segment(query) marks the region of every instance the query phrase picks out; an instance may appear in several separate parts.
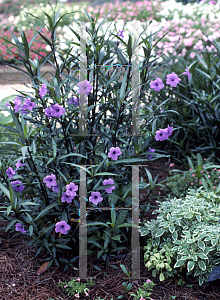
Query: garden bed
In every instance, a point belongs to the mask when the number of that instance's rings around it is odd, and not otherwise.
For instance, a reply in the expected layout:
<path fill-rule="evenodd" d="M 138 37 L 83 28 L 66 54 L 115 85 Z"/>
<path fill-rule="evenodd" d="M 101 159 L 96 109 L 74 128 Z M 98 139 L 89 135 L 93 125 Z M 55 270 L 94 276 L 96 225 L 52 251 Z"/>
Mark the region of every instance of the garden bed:
<path fill-rule="evenodd" d="M 76 270 L 69 269 L 64 273 L 62 268 L 53 265 L 39 276 L 37 272 L 47 256 L 46 252 L 35 258 L 37 251 L 37 247 L 33 245 L 27 248 L 25 242 L 32 239 L 21 235 L 12 235 L 8 232 L 5 233 L 3 228 L 8 224 L 4 221 L 0 221 L 0 238 L 2 238 L 0 246 L 0 277 L 3 283 L 0 287 L 1 300 L 6 300 L 10 299 L 17 300 L 31 300 L 46 299 L 63 300 L 78 299 L 73 297 L 68 297 L 63 291 L 63 289 L 57 286 L 57 282 L 62 281 L 69 281 L 73 278 L 77 278 L 80 273 Z M 88 256 L 87 273 L 88 278 L 93 277 L 96 285 L 90 288 L 90 292 L 89 297 L 84 296 L 80 296 L 80 299 L 104 299 L 108 300 L 115 299 L 122 294 L 125 298 L 130 300 L 134 298 L 128 294 L 123 294 L 122 282 L 133 282 L 132 292 L 143 284 L 143 279 L 135 280 L 126 280 L 126 275 L 120 268 L 120 264 L 125 265 L 127 269 L 131 270 L 131 242 L 129 240 L 123 244 L 127 249 L 121 250 L 116 254 L 123 257 L 111 259 L 111 264 L 118 266 L 118 273 L 114 268 L 108 267 L 105 270 L 105 263 L 100 259 L 96 260 L 96 253 Z M 166 279 L 164 282 L 160 282 L 158 277 L 154 278 L 144 265 L 143 239 L 140 239 L 140 255 L 141 259 L 140 266 L 140 277 L 148 278 L 156 284 L 151 296 L 155 300 L 220 300 L 220 280 L 204 284 L 200 287 L 197 281 L 192 277 L 187 279 L 183 276 Z M 162 159 L 155 162 L 150 162 L 147 168 L 155 178 L 154 174 L 159 174 L 158 183 L 170 176 L 169 171 L 174 168 L 169 166 L 169 161 Z M 152 207 L 141 220 L 145 220 L 156 219 L 156 215 L 151 215 L 155 208 Z M 165 200 L 166 195 L 159 188 L 155 192 L 155 196 L 158 195 L 158 199 L 162 200 L 161 197 Z M 93 265 L 98 266 L 110 276 L 107 278 L 100 272 L 95 269 Z M 181 278 L 186 282 L 182 287 L 178 282 Z M 152 206 L 159 205 L 155 200 L 150 200 Z M 78 269 L 78 262 L 73 265 Z M 182 167 L 179 165 L 175 165 L 175 168 Z M 145 176 L 145 171 L 140 173 Z M 143 189 L 140 194 L 145 194 Z M 80 280 L 84 283 L 87 280 Z"/>

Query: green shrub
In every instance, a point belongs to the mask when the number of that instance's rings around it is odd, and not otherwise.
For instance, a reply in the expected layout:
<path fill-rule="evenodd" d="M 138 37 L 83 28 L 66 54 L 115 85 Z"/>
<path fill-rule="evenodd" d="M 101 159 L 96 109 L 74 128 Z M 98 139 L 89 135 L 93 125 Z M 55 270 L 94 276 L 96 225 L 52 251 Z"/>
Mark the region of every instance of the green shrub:
<path fill-rule="evenodd" d="M 190 168 L 189 171 L 171 170 L 170 172 L 182 172 L 175 175 L 166 179 L 166 186 L 163 186 L 162 189 L 166 194 L 166 198 L 181 198 L 186 196 L 189 188 L 193 188 L 195 189 L 203 186 L 206 191 L 210 190 L 216 194 L 220 193 L 220 186 L 219 182 L 220 174 L 220 165 L 214 165 L 211 161 L 213 160 L 213 156 L 211 156 L 207 159 L 204 159 L 204 163 L 200 154 L 198 153 L 196 157 L 193 153 L 191 158 L 188 157 L 187 156 Z"/>
<path fill-rule="evenodd" d="M 131 72 L 132 40 L 131 35 L 127 43 L 117 35 L 117 31 L 108 38 L 103 34 L 99 36 L 96 22 L 87 14 L 90 23 L 87 27 L 89 36 L 85 53 L 88 66 L 84 73 L 80 67 L 79 53 L 82 34 L 75 32 L 78 41 L 74 46 L 74 55 L 70 55 L 71 49 L 66 49 L 64 54 L 58 50 L 56 30 L 61 19 L 60 12 L 53 12 L 52 18 L 46 14 L 50 32 L 50 38 L 44 36 L 43 25 L 29 43 L 22 28 L 20 42 L 11 31 L 15 46 L 19 51 L 19 57 L 31 81 L 33 90 L 31 94 L 23 92 L 6 105 L 1 103 L 0 108 L 10 113 L 15 126 L 0 125 L 4 129 L 11 133 L 16 141 L 1 142 L 0 153 L 0 189 L 4 197 L 0 199 L 1 217 L 8 221 L 6 231 L 23 234 L 32 238 L 27 244 L 36 244 L 38 248 L 36 256 L 44 250 L 48 252 L 48 269 L 53 262 L 58 266 L 62 262 L 65 271 L 69 268 L 75 269 L 73 264 L 85 251 L 78 252 L 79 239 L 78 232 L 79 222 L 87 223 L 88 256 L 99 248 L 97 256 L 108 262 L 106 257 L 124 249 L 123 243 L 131 233 L 131 227 L 139 227 L 132 224 L 130 209 L 116 210 L 115 207 L 131 207 L 132 168 L 124 166 L 134 163 L 138 164 L 149 159 L 149 147 L 155 137 L 156 123 L 150 114 L 145 117 L 153 123 L 139 129 L 142 137 L 121 136 L 125 131 L 125 124 L 129 124 L 131 120 L 132 99 L 128 97 L 132 87 Z M 40 60 L 30 58 L 30 46 L 39 34 L 51 51 Z M 151 71 L 147 79 L 143 73 L 153 64 L 146 59 L 150 58 L 152 36 L 141 41 L 149 49 L 149 53 L 145 52 L 140 81 L 148 85 L 152 75 Z M 82 217 L 80 190 L 82 169 L 86 170 L 86 195 L 88 214 Z M 48 83 L 40 74 L 40 69 L 46 62 L 50 63 L 56 71 Z M 119 63 L 128 66 L 125 71 L 115 69 L 113 74 L 106 62 L 112 61 L 111 53 L 115 53 Z M 84 120 L 88 121 L 88 132 L 79 133 L 82 127 L 80 115 L 81 111 L 89 113 Z M 115 44 L 122 42 L 124 47 L 123 54 L 119 50 L 115 52 Z M 20 70 L 19 68 L 1 59 L 0 63 Z M 152 160 L 167 156 L 154 152 Z M 83 106 L 84 96 L 88 97 L 88 106 Z M 91 67 L 94 61 L 101 66 L 95 69 Z M 112 183 L 105 185 L 104 179 L 111 179 Z M 164 128 L 165 138 L 168 137 L 168 131 Z M 112 209 L 102 211 L 101 207 Z M 106 190 L 112 186 L 111 192 Z M 112 112 L 108 118 L 107 112 Z M 131 132 L 130 125 L 127 133 Z M 114 150 L 118 155 L 113 156 Z M 160 69 L 155 67 L 154 71 Z M 86 226 L 81 223 L 82 228 Z"/>
<path fill-rule="evenodd" d="M 215 163 L 218 163 L 220 155 L 220 114 L 219 97 L 220 89 L 219 85 L 220 71 L 220 50 L 220 44 L 214 39 L 213 44 L 218 51 L 217 53 L 206 51 L 201 52 L 203 59 L 197 52 L 194 60 L 189 56 L 184 58 L 180 57 L 177 62 L 167 66 L 163 74 L 164 81 L 167 74 L 179 72 L 187 64 L 191 75 L 187 89 L 184 82 L 188 80 L 186 76 L 175 88 L 169 86 L 166 90 L 162 90 L 155 94 L 157 106 L 161 105 L 161 111 L 160 126 L 162 127 L 172 123 L 175 129 L 175 133 L 171 140 L 167 140 L 165 144 L 156 146 L 170 154 L 176 161 L 181 162 L 185 159 L 192 153 L 199 153 L 207 157 L 214 152 L 215 159 Z M 171 100 L 162 105 L 161 104 L 168 95 Z"/>
<path fill-rule="evenodd" d="M 206 280 L 214 267 L 220 263 L 220 246 L 219 229 L 220 225 L 218 221 L 220 220 L 220 197 L 211 192 L 203 191 L 203 186 L 196 190 L 190 189 L 185 198 L 175 198 L 161 204 L 159 209 L 154 211 L 154 213 L 159 213 L 157 220 L 148 221 L 141 227 L 140 231 L 147 244 L 143 249 L 146 250 L 145 257 L 146 266 L 150 269 L 154 269 L 152 273 L 153 276 L 160 275 L 160 280 L 183 271 L 188 275 L 192 275 L 198 279 L 200 286 Z"/>

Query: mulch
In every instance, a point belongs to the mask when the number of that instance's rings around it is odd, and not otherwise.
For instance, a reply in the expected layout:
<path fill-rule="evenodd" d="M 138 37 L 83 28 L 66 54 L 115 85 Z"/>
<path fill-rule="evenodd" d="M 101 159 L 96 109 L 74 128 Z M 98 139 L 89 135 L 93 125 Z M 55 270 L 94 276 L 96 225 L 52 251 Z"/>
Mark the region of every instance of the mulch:
<path fill-rule="evenodd" d="M 67 295 L 62 288 L 57 286 L 59 280 L 68 282 L 73 278 L 77 278 L 80 273 L 76 270 L 69 269 L 65 272 L 63 272 L 62 266 L 58 267 L 54 264 L 44 272 L 38 275 L 37 271 L 45 262 L 47 255 L 46 251 L 35 258 L 38 249 L 36 245 L 27 246 L 26 242 L 31 241 L 30 237 L 24 236 L 19 233 L 13 235 L 9 232 L 4 232 L 7 225 L 7 221 L 0 221 L 0 300 L 48 300 L 57 299 L 62 300 L 77 299 L 76 297 Z M 146 279 L 150 279 L 156 284 L 152 293 L 151 297 L 156 300 L 167 300 L 171 299 L 180 300 L 220 300 L 220 280 L 199 286 L 197 282 L 193 277 L 189 279 L 182 277 L 192 287 L 177 285 L 179 277 L 169 278 L 162 282 L 156 277 L 154 278 L 144 265 L 144 254 L 142 249 L 144 245 L 142 239 L 140 239 L 140 254 L 141 258 L 140 267 L 140 277 L 147 278 L 137 280 L 127 279 L 125 274 L 120 267 L 120 264 L 125 265 L 127 269 L 131 270 L 131 240 L 122 244 L 127 248 L 118 252 L 118 257 L 110 260 L 110 264 L 118 266 L 118 270 L 110 267 L 105 268 L 105 262 L 101 259 L 96 259 L 97 252 L 88 256 L 87 272 L 88 278 L 92 277 L 95 282 L 94 286 L 88 288 L 90 289 L 89 296 L 80 296 L 80 299 L 104 299 L 108 300 L 115 299 L 121 295 L 126 296 L 122 299 L 134 299 L 130 294 L 138 290 Z M 158 160 L 150 162 L 147 168 L 151 173 L 154 179 L 159 172 L 158 182 L 164 180 L 169 174 L 170 169 L 167 159 Z M 153 210 L 158 206 L 156 196 L 163 197 L 163 192 L 158 187 L 153 199 L 147 198 L 152 207 L 140 220 L 149 220 L 153 217 L 156 218 L 156 215 L 152 215 Z M 126 294 L 122 284 L 124 281 L 133 283 L 132 289 Z M 103 273 L 95 269 L 93 265 L 96 265 L 109 275 L 106 278 Z M 147 191 L 141 191 L 142 199 L 146 198 Z M 79 267 L 77 261 L 74 266 L 77 270 Z M 140 175 L 146 175 L 143 169 Z M 182 167 L 175 164 L 174 168 L 178 168 Z M 85 283 L 87 281 L 82 279 L 81 282 Z"/>

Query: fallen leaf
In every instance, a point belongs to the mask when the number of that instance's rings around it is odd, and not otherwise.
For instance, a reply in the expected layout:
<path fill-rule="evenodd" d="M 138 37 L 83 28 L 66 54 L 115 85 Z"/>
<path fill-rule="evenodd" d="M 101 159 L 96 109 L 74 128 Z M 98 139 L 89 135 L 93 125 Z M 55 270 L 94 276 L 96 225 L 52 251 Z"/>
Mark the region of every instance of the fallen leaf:
<path fill-rule="evenodd" d="M 40 274 L 44 272 L 45 270 L 46 272 L 47 267 L 49 263 L 50 262 L 46 262 L 42 265 L 40 265 L 42 266 L 38 269 L 37 274 Z"/>

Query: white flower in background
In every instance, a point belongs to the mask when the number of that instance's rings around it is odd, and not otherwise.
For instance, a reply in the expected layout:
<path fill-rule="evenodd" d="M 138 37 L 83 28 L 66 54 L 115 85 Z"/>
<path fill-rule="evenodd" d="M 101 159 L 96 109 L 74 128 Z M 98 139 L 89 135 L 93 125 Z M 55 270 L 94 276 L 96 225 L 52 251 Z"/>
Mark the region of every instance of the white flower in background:
<path fill-rule="evenodd" d="M 22 42 L 22 38 L 20 37 L 18 37 L 19 42 L 23 43 Z M 15 44 L 16 44 L 14 39 L 12 39 L 11 42 Z"/>
<path fill-rule="evenodd" d="M 12 15 L 7 19 L 12 22 L 13 20 L 14 22 L 15 17 Z"/>
<path fill-rule="evenodd" d="M 51 51 L 51 48 L 48 44 L 46 47 L 46 51 Z"/>

